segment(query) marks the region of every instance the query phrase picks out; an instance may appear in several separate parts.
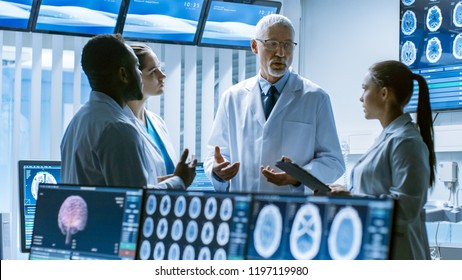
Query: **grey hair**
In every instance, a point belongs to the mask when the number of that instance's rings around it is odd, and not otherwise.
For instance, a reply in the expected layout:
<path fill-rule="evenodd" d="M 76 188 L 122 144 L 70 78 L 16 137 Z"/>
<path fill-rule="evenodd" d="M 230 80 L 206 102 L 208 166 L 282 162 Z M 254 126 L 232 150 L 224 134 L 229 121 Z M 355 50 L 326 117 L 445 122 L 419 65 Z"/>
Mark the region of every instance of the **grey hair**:
<path fill-rule="evenodd" d="M 270 14 L 260 19 L 256 26 L 255 34 L 255 38 L 261 38 L 267 30 L 271 27 L 275 25 L 280 25 L 286 27 L 290 29 L 293 37 L 295 35 L 295 31 L 292 22 L 286 17 L 282 15 L 278 14 Z"/>

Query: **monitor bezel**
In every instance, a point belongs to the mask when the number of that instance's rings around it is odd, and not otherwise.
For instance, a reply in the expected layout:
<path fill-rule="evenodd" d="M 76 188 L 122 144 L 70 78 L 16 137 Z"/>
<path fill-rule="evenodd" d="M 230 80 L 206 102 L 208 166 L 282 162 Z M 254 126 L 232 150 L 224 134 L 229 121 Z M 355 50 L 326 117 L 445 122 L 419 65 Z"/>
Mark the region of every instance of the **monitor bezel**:
<path fill-rule="evenodd" d="M 205 10 L 204 16 L 202 20 L 199 32 L 199 36 L 197 40 L 197 45 L 201 47 L 207 47 L 220 48 L 231 49 L 251 51 L 250 39 L 248 46 L 237 46 L 233 45 L 221 44 L 202 43 L 202 38 L 205 30 L 205 26 L 207 22 L 208 15 L 213 2 L 231 2 L 237 5 L 241 4 L 244 5 L 256 5 L 272 7 L 276 7 L 276 11 L 275 14 L 279 14 L 281 10 L 282 3 L 277 1 L 264 0 L 246 1 L 219 0 L 208 0 L 207 6 Z"/>
<path fill-rule="evenodd" d="M 61 161 L 53 160 L 18 160 L 18 179 L 19 195 L 19 199 L 20 221 L 20 249 L 22 253 L 30 253 L 30 246 L 28 249 L 26 246 L 26 240 L 25 223 L 24 202 L 25 196 L 24 187 L 25 189 L 24 182 L 25 179 L 24 174 L 24 170 L 25 166 L 30 165 L 43 166 L 47 165 L 52 166 L 61 166 Z"/>

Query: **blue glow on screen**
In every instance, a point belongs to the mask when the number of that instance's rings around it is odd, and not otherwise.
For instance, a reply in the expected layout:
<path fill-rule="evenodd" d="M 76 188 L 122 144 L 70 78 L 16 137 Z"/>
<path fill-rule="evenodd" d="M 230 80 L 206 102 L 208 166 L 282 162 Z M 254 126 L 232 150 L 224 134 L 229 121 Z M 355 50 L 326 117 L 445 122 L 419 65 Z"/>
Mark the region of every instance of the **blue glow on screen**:
<path fill-rule="evenodd" d="M 149 0 L 134 0 L 130 2 L 125 21 L 123 36 L 127 38 L 157 41 L 171 41 L 187 43 L 194 43 L 199 20 L 203 8 L 204 0 L 176 1 L 168 0 L 159 0 L 155 1 Z"/>
<path fill-rule="evenodd" d="M 83 1 L 67 0 L 42 0 L 35 29 L 39 31 L 48 31 L 61 33 L 92 35 L 108 33 L 114 33 L 122 0 L 87 0 Z"/>
<path fill-rule="evenodd" d="M 416 73 L 425 77 L 429 86 L 432 110 L 437 111 L 452 109 L 462 109 L 462 1 L 441 1 L 418 0 L 408 5 L 401 3 L 400 18 L 400 60 Z M 412 112 L 416 110 L 418 97 L 416 84 L 414 94 L 405 110 Z"/>
<path fill-rule="evenodd" d="M 10 0 L 6 1 L 0 1 L 0 28 L 4 27 L 14 29 L 27 29 L 31 11 L 33 0 Z"/>
<path fill-rule="evenodd" d="M 269 14 L 274 14 L 278 12 L 278 7 L 274 6 L 267 6 L 228 2 L 224 2 L 212 1 L 207 17 L 202 37 L 200 44 L 236 47 L 246 48 L 250 48 L 250 40 L 254 36 L 255 30 L 255 26 L 262 17 Z"/>

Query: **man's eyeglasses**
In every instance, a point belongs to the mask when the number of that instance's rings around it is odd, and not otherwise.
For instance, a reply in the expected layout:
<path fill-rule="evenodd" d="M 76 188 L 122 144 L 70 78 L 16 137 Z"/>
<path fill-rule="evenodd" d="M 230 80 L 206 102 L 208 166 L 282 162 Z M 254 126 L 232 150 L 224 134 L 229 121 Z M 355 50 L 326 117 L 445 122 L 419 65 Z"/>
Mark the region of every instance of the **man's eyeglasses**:
<path fill-rule="evenodd" d="M 275 51 L 280 47 L 281 47 L 285 50 L 283 51 L 292 51 L 297 44 L 296 42 L 288 41 L 284 41 L 268 40 L 258 39 L 258 38 L 254 40 L 261 42 L 267 50 L 271 51 Z"/>

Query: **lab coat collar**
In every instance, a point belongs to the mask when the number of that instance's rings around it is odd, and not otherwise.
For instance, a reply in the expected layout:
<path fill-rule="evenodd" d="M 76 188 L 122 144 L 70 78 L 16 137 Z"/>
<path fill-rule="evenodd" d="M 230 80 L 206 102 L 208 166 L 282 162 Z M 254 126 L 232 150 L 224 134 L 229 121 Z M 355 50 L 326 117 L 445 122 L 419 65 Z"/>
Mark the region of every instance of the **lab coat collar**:
<path fill-rule="evenodd" d="M 90 95 L 90 102 L 100 102 L 105 103 L 112 107 L 116 110 L 121 113 L 123 113 L 123 110 L 119 105 L 113 98 L 106 94 L 105 93 L 93 90 Z"/>

